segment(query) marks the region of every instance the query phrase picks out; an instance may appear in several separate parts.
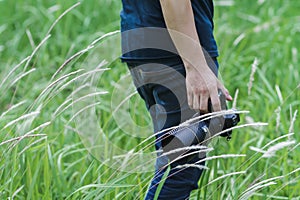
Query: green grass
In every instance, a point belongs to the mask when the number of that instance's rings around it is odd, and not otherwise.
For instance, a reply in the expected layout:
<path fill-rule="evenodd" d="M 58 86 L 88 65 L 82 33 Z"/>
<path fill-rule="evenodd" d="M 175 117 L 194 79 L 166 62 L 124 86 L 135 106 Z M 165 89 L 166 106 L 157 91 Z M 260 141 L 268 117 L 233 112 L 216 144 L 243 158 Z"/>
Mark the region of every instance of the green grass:
<path fill-rule="evenodd" d="M 142 199 L 152 175 L 153 158 L 151 140 L 142 142 L 151 135 L 150 122 L 142 101 L 135 93 L 126 67 L 117 59 L 120 52 L 118 33 L 108 36 L 68 63 L 64 64 L 71 56 L 86 48 L 95 40 L 105 34 L 119 29 L 119 14 L 121 6 L 119 1 L 99 0 L 84 0 L 61 18 L 50 32 L 49 38 L 37 49 L 38 45 L 45 39 L 51 26 L 62 13 L 77 2 L 73 1 L 60 2 L 36 0 L 20 1 L 1 0 L 0 5 L 0 95 L 0 199 Z M 207 168 L 200 182 L 200 188 L 192 193 L 191 199 L 300 199 L 300 178 L 299 119 L 296 115 L 300 104 L 300 71 L 299 63 L 300 29 L 299 2 L 295 0 L 250 1 L 240 0 L 229 6 L 215 6 L 215 32 L 220 50 L 220 75 L 232 95 L 238 89 L 237 108 L 251 112 L 243 115 L 241 125 L 253 122 L 266 122 L 269 126 L 250 126 L 235 130 L 232 140 L 228 142 L 222 139 L 215 139 L 211 145 L 214 149 L 208 156 L 231 154 L 243 154 L 243 157 L 221 158 L 207 161 Z M 258 60 L 257 70 L 253 75 L 251 93 L 248 94 L 248 85 L 255 58 Z M 258 149 L 266 151 L 277 145 L 281 145 L 272 157 L 264 157 Z M 132 149 L 136 152 L 143 151 L 143 155 L 148 155 L 146 162 L 140 162 L 140 157 L 129 154 Z M 105 137 L 95 138 L 98 126 L 102 127 Z M 96 102 L 100 103 L 82 112 L 78 111 Z M 119 107 L 114 110 L 129 95 L 133 95 Z M 76 102 L 81 96 L 92 95 Z M 108 64 L 99 65 L 103 60 L 107 60 Z M 126 124 L 137 123 L 140 126 L 130 126 Z M 79 90 L 83 84 L 91 85 Z M 285 142 L 295 141 L 284 147 Z M 124 156 L 117 159 L 112 156 Z M 113 144 L 121 149 L 113 148 Z"/>

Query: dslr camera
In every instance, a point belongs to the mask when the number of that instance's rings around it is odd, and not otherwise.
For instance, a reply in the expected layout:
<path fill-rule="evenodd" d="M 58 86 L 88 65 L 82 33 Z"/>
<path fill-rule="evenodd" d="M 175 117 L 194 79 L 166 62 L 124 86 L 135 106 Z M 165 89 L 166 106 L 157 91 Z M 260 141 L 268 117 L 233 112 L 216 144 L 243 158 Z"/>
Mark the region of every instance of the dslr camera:
<path fill-rule="evenodd" d="M 209 119 L 204 119 L 191 120 L 191 123 L 184 123 L 164 134 L 164 136 L 162 139 L 162 146 L 164 153 L 171 152 L 169 151 L 176 150 L 171 153 L 167 154 L 170 160 L 172 160 L 183 154 L 187 152 L 183 147 L 188 147 L 194 145 L 201 145 L 209 139 L 217 134 L 222 137 L 226 137 L 228 141 L 231 139 L 232 131 L 231 129 L 220 134 L 219 133 L 235 126 L 239 123 L 240 117 L 238 113 L 234 113 L 237 110 L 231 109 L 232 113 L 219 116 L 214 116 L 208 117 Z M 219 90 L 219 97 L 222 109 L 223 110 L 227 110 L 226 99 L 224 94 Z M 208 106 L 208 111 L 213 113 L 212 105 L 209 99 Z M 193 117 L 198 117 L 202 114 L 198 113 Z M 181 149 L 177 150 L 174 149 Z"/>

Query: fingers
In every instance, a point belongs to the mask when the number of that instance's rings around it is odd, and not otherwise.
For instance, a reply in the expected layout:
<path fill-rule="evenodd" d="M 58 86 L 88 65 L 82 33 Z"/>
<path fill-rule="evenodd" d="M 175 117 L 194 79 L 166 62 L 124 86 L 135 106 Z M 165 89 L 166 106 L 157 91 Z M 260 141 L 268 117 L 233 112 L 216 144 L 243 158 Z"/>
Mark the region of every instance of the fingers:
<path fill-rule="evenodd" d="M 200 111 L 202 113 L 207 113 L 208 111 L 208 105 L 209 93 L 207 92 L 198 92 L 197 90 L 195 91 L 188 92 L 188 104 L 190 108 L 196 110 L 196 111 Z"/>
<path fill-rule="evenodd" d="M 209 96 L 201 95 L 200 96 L 200 104 L 199 108 L 201 113 L 207 113 L 208 111 L 208 102 Z"/>
<path fill-rule="evenodd" d="M 187 92 L 188 104 L 190 108 L 203 113 L 207 113 L 209 111 L 221 111 L 222 107 L 219 96 L 218 92 L 219 88 L 225 96 L 226 100 L 227 100 L 231 101 L 232 99 L 228 91 L 219 80 L 215 79 L 214 81 L 211 77 L 204 77 L 200 75 L 198 76 L 192 73 L 193 74 L 188 74 L 187 79 L 186 85 L 187 87 Z M 210 98 L 211 108 L 211 109 L 208 108 L 208 104 Z"/>
<path fill-rule="evenodd" d="M 221 107 L 218 94 L 218 92 L 217 90 L 214 92 L 209 93 L 209 91 L 198 92 L 194 91 L 194 92 L 191 91 L 187 93 L 188 99 L 188 104 L 190 108 L 200 112 L 203 113 L 208 113 L 208 102 L 210 98 L 211 100 L 211 105 L 214 111 L 218 111 L 221 110 Z"/>
<path fill-rule="evenodd" d="M 187 94 L 188 104 L 191 109 L 193 109 L 193 95 L 192 91 L 189 90 L 189 87 L 187 87 Z"/>
<path fill-rule="evenodd" d="M 218 93 L 218 89 L 211 89 L 212 90 L 208 90 L 197 93 L 194 91 L 189 91 L 188 94 L 188 104 L 191 109 L 193 109 L 202 113 L 206 113 L 209 111 L 215 112 L 220 111 L 222 110 L 222 106 L 220 100 L 219 94 Z M 228 91 L 225 87 L 221 85 L 221 86 L 219 89 L 221 89 L 222 93 L 225 94 L 227 100 L 231 101 L 232 99 Z M 212 110 L 209 110 L 209 106 L 208 104 L 210 98 L 210 101 Z"/>
<path fill-rule="evenodd" d="M 200 103 L 199 95 L 195 93 L 191 92 L 188 92 L 188 104 L 190 108 L 195 110 L 198 111 L 199 111 Z"/>
<path fill-rule="evenodd" d="M 226 99 L 226 100 L 230 101 L 234 100 L 233 99 L 226 88 L 225 89 L 224 85 L 219 82 L 218 83 L 218 88 L 221 89 L 222 93 L 225 95 Z"/>
<path fill-rule="evenodd" d="M 195 94 L 193 96 L 193 109 L 198 110 L 199 110 L 200 102 L 199 95 Z"/>
<path fill-rule="evenodd" d="M 221 105 L 218 93 L 218 90 L 212 90 L 211 93 L 210 97 L 212 106 L 214 112 L 221 111 Z"/>

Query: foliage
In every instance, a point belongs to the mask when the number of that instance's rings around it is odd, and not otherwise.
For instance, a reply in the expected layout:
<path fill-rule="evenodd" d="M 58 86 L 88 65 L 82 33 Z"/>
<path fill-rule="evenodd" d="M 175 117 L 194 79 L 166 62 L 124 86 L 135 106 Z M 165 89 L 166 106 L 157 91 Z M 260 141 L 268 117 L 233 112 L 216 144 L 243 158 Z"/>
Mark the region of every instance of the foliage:
<path fill-rule="evenodd" d="M 96 152 L 86 147 L 86 142 L 78 131 L 76 117 L 81 114 L 78 109 L 85 103 L 96 103 L 94 112 L 99 118 L 99 123 L 109 140 L 126 151 L 122 157 L 131 156 L 132 151 L 148 153 L 152 151 L 152 140 L 148 126 L 151 122 L 142 102 L 133 91 L 126 66 L 118 60 L 118 39 L 111 41 L 119 27 L 120 1 L 104 0 L 84 0 L 77 4 L 71 1 L 15 0 L 16 1 L 2 0 L 0 4 L 0 91 L 0 199 L 142 199 L 152 175 L 151 171 L 131 172 L 122 168 L 122 162 L 106 163 L 99 159 L 101 155 L 109 161 L 109 156 L 114 155 L 109 143 L 104 145 L 100 152 Z M 266 122 L 269 126 L 245 126 L 234 131 L 232 140 L 228 142 L 216 138 L 210 146 L 215 149 L 209 153 L 210 157 L 221 155 L 221 157 L 207 161 L 207 169 L 201 179 L 199 189 L 193 192 L 191 199 L 298 199 L 300 186 L 299 118 L 297 114 L 300 105 L 299 50 L 300 18 L 298 14 L 300 2 L 292 0 L 284 1 L 280 0 L 236 1 L 216 1 L 215 16 L 215 32 L 220 51 L 220 73 L 225 84 L 232 94 L 236 93 L 236 106 L 241 110 L 246 110 L 251 113 L 242 115 L 242 125 L 257 122 Z M 144 137 L 130 137 L 116 122 L 114 113 L 120 116 L 129 116 L 140 127 L 135 131 L 147 128 L 148 132 L 142 133 Z M 124 96 L 114 95 L 114 91 L 123 91 L 127 95 L 130 109 L 113 109 L 111 102 L 120 103 Z M 77 80 L 95 84 L 88 90 L 81 90 Z M 89 98 L 77 102 L 73 94 L 90 95 Z M 150 159 L 148 163 L 140 163 L 138 167 L 149 166 L 151 170 L 154 160 Z M 246 156 L 225 157 L 229 154 L 241 154 Z M 74 7 L 62 15 L 70 6 Z M 92 42 L 103 36 L 100 41 Z M 124 123 L 130 119 L 124 117 Z M 128 129 L 128 133 L 136 129 Z"/>

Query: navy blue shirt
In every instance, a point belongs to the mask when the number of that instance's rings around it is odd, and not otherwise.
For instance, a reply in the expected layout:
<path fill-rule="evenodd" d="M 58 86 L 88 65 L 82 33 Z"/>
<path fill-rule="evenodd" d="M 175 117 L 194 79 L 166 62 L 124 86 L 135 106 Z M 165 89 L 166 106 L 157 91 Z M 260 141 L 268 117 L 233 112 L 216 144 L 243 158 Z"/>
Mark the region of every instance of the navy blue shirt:
<path fill-rule="evenodd" d="M 166 25 L 163 16 L 159 0 L 122 0 L 123 8 L 120 14 L 121 20 L 122 44 L 122 50 L 123 54 L 121 58 L 124 61 L 137 60 L 160 59 L 169 58 L 178 60 L 179 56 L 166 28 Z M 213 33 L 213 15 L 214 9 L 212 0 L 191 0 L 195 19 L 195 23 L 201 45 L 208 54 L 212 57 L 218 57 L 218 52 L 217 45 Z"/>

